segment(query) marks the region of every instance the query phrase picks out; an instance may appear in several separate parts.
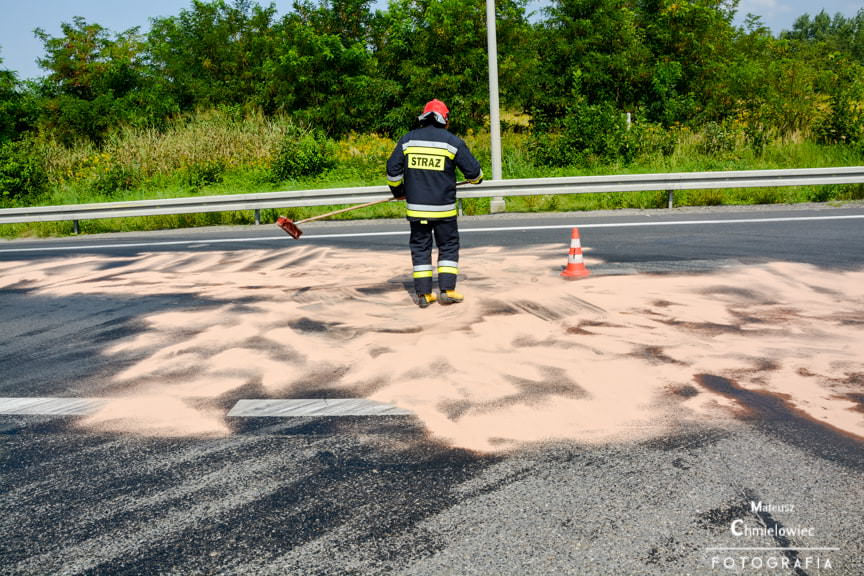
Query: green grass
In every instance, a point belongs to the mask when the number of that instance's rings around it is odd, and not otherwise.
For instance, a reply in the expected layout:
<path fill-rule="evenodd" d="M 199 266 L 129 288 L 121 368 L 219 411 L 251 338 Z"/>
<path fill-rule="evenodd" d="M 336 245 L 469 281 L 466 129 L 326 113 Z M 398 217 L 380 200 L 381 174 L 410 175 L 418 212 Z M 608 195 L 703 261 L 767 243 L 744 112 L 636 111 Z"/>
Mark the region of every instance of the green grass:
<path fill-rule="evenodd" d="M 270 166 L 283 140 L 302 130 L 286 119 L 267 119 L 257 115 L 239 119 L 214 111 L 179 120 L 164 131 L 120 129 L 99 150 L 86 143 L 69 149 L 52 142 L 43 142 L 50 190 L 38 199 L 29 199 L 29 205 L 53 205 L 326 188 L 385 185 L 384 165 L 395 144 L 392 140 L 375 135 L 353 134 L 339 142 L 333 151 L 335 166 L 319 176 L 273 183 Z M 733 135 L 721 152 L 705 154 L 705 135 L 681 129 L 676 135 L 676 145 L 672 154 L 643 156 L 630 163 L 595 163 L 589 167 L 547 168 L 533 165 L 528 134 L 506 131 L 502 137 L 504 178 L 535 178 L 611 174 L 797 168 L 862 165 L 862 155 L 850 147 L 817 145 L 801 137 L 774 139 L 757 152 L 739 135 Z M 681 191 L 675 193 L 675 206 L 692 206 L 843 201 L 864 199 L 864 185 Z M 576 211 L 629 208 L 646 209 L 667 207 L 666 192 L 646 192 L 506 197 L 508 212 Z M 86 234 L 94 233 L 254 223 L 253 211 L 80 221 L 80 231 Z M 73 234 L 72 222 L 0 225 L 1 237 L 53 236 Z M 333 219 L 402 217 L 404 205 L 393 202 L 339 215 Z M 344 207 L 330 206 L 261 211 L 261 222 L 270 224 L 281 214 L 296 220 Z M 471 134 L 464 137 L 491 177 L 489 134 Z M 489 213 L 489 199 L 464 199 L 463 210 L 468 216 Z"/>
<path fill-rule="evenodd" d="M 823 146 L 798 138 L 776 140 L 757 153 L 740 142 L 726 153 L 707 155 L 699 151 L 700 134 L 685 134 L 679 137 L 674 152 L 668 156 L 642 158 L 631 164 L 608 164 L 585 168 L 562 168 L 547 170 L 529 165 L 526 157 L 515 154 L 523 159 L 509 175 L 505 172 L 505 178 L 527 178 L 592 175 L 785 169 L 861 165 L 864 158 L 848 146 Z M 864 200 L 864 184 L 843 185 L 675 191 L 674 206 L 699 206 L 777 204 L 811 202 Z M 507 210 L 514 212 L 572 211 L 667 208 L 669 195 L 664 191 L 595 194 L 506 197 Z M 503 165 L 507 166 L 505 149 Z"/>

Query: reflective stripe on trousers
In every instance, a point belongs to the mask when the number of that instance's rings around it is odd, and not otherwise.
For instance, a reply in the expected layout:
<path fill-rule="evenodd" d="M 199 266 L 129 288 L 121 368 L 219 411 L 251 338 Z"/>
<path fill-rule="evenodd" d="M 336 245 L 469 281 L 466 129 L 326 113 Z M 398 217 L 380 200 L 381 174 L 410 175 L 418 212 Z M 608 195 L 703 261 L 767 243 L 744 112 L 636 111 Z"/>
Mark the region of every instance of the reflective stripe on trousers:
<path fill-rule="evenodd" d="M 438 249 L 438 287 L 442 290 L 455 290 L 458 272 L 459 250 L 460 244 L 457 219 L 453 218 L 444 220 L 430 220 L 426 222 L 410 221 L 411 232 L 409 242 L 409 246 L 411 251 L 415 291 L 420 294 L 432 293 L 433 285 L 433 273 L 435 269 L 432 263 L 433 240 Z"/>

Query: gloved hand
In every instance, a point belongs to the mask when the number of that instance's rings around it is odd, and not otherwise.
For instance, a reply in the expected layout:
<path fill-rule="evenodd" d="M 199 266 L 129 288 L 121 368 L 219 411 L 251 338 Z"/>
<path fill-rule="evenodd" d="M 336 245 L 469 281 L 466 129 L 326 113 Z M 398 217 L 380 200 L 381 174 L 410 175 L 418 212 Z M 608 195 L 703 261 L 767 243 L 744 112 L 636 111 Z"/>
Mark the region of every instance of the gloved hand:
<path fill-rule="evenodd" d="M 404 183 L 401 183 L 396 186 L 390 186 L 390 190 L 392 194 L 395 199 L 405 199 L 405 188 Z"/>
<path fill-rule="evenodd" d="M 483 176 L 480 176 L 479 178 L 475 180 L 471 180 L 470 183 L 474 185 L 478 185 L 482 183 L 483 181 Z"/>

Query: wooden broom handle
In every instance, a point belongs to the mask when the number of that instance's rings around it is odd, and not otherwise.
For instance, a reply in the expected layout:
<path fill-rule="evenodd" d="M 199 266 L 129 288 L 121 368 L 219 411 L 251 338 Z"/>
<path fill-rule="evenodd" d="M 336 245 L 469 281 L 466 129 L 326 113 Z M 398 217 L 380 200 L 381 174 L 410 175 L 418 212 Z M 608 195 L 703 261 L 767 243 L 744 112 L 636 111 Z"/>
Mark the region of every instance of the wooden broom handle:
<path fill-rule="evenodd" d="M 322 214 L 307 218 L 293 223 L 297 225 L 321 219 L 342 213 L 389 202 L 394 200 L 397 198 L 387 198 L 379 200 L 373 201 L 345 208 Z M 468 183 L 467 181 L 461 181 L 456 184 L 458 186 Z"/>

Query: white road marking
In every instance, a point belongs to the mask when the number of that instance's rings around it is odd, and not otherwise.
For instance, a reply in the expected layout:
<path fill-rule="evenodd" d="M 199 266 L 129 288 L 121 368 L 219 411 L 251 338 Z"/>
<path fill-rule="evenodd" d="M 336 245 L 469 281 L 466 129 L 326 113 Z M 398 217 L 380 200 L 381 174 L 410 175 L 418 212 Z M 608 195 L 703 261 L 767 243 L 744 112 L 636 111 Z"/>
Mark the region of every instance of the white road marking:
<path fill-rule="evenodd" d="M 492 227 L 476 228 L 461 228 L 460 233 L 478 233 L 570 229 L 577 227 L 582 229 L 706 225 L 824 221 L 864 219 L 864 213 L 853 215 L 749 218 L 726 219 L 606 223 L 576 223 L 553 225 Z M 0 253 L 57 252 L 72 251 L 84 251 L 97 249 L 142 248 L 177 246 L 193 247 L 214 244 L 252 243 L 274 241 L 294 241 L 287 234 L 272 236 L 208 239 L 202 243 L 202 239 L 190 240 L 137 242 L 105 244 L 90 244 L 0 249 Z M 389 236 L 408 236 L 408 229 L 399 231 L 327 234 L 312 234 L 304 236 L 305 240 L 320 239 L 378 237 Z"/>
<path fill-rule="evenodd" d="M 413 412 L 399 408 L 394 405 L 376 402 L 360 398 L 349 399 L 293 399 L 239 400 L 226 416 L 233 417 L 296 417 L 339 416 L 378 416 L 413 415 Z"/>
<path fill-rule="evenodd" d="M 226 416 L 233 417 L 297 417 L 394 416 L 414 415 L 414 413 L 396 406 L 360 398 L 347 399 L 240 399 Z M 105 398 L 6 397 L 0 399 L 0 415 L 86 416 L 95 413 L 109 401 Z"/>
<path fill-rule="evenodd" d="M 864 214 L 858 215 L 847 215 L 825 216 L 727 219 L 642 222 L 586 223 L 575 223 L 554 225 L 518 226 L 478 228 L 460 228 L 460 233 L 477 233 L 569 229 L 576 227 L 581 229 L 600 228 L 654 227 L 665 226 L 686 226 L 712 224 L 767 223 L 860 219 L 864 219 Z M 395 231 L 393 232 L 359 233 L 331 234 L 316 234 L 307 236 L 308 239 L 314 239 L 407 235 L 408 231 Z"/>
<path fill-rule="evenodd" d="M 104 403 L 104 399 L 74 398 L 27 397 L 23 398 L 0 398 L 0 415 L 45 415 L 56 416 L 77 415 L 81 416 L 91 414 L 97 411 Z"/>
<path fill-rule="evenodd" d="M 203 244 L 200 240 L 179 240 L 177 241 L 158 241 L 127 243 L 103 244 L 89 244 L 62 246 L 56 246 L 10 249 L 0 249 L 0 253 L 41 252 L 74 251 L 78 250 L 83 251 L 97 249 L 130 248 L 139 248 L 169 246 L 184 246 L 192 247 Z M 285 239 L 285 236 L 271 236 L 273 237 L 240 238 L 208 239 L 206 244 L 240 243 L 266 241 L 270 240 Z"/>
<path fill-rule="evenodd" d="M 705 549 L 706 552 L 740 551 L 774 551 L 778 552 L 787 551 L 839 551 L 840 547 L 710 547 Z"/>
<path fill-rule="evenodd" d="M 748 218 L 711 220 L 691 220 L 656 222 L 639 222 L 580 224 L 552 225 L 529 227 L 511 227 L 466 229 L 459 231 L 482 232 L 557 229 L 570 229 L 576 227 L 581 229 L 598 228 L 650 227 L 667 226 L 682 226 L 712 224 L 766 223 L 835 220 L 864 219 L 864 214 L 858 215 L 817 216 L 807 217 Z"/>

